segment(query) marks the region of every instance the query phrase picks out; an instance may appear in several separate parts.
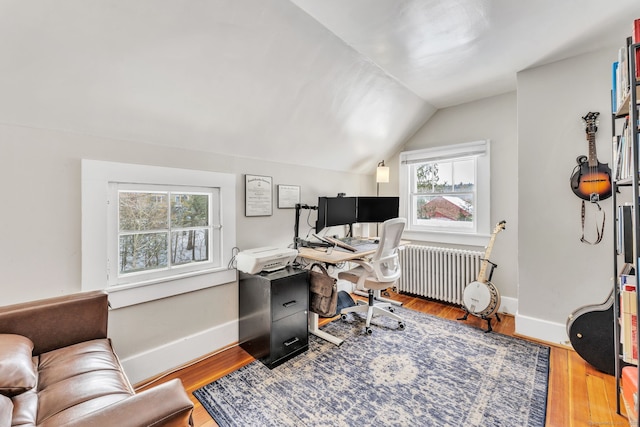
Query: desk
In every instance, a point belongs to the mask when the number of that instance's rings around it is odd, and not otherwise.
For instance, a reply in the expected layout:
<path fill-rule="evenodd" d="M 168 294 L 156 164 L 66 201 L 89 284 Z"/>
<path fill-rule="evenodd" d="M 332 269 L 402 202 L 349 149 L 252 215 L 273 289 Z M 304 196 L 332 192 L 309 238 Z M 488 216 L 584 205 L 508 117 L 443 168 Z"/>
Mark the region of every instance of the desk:
<path fill-rule="evenodd" d="M 375 253 L 375 249 L 366 251 L 356 252 L 350 252 L 333 249 L 330 254 L 322 249 L 316 249 L 304 247 L 298 248 L 299 256 L 306 259 L 327 264 L 335 265 L 341 263 L 361 258 Z M 308 321 L 310 333 L 328 341 L 333 343 L 338 346 L 342 344 L 343 340 L 320 330 L 318 325 L 319 315 L 310 311 Z M 378 294 L 377 299 L 399 305 L 402 305 L 396 301 L 381 299 Z M 401 241 L 400 246 L 411 243 L 408 241 Z"/>
<path fill-rule="evenodd" d="M 303 258 L 327 264 L 334 265 L 348 261 L 361 258 L 375 253 L 375 249 L 367 251 L 357 252 L 342 251 L 340 250 L 334 249 L 328 254 L 325 248 L 313 249 L 315 248 L 301 247 L 303 248 L 298 248 L 299 256 Z"/>
<path fill-rule="evenodd" d="M 374 254 L 376 249 L 354 252 L 333 249 L 330 254 L 326 253 L 326 248 L 317 248 L 317 249 L 305 247 L 300 247 L 298 250 L 298 256 L 307 259 L 327 264 L 335 265 L 352 260 L 362 258 Z M 399 244 L 399 248 L 412 242 L 405 240 L 401 240 Z"/>

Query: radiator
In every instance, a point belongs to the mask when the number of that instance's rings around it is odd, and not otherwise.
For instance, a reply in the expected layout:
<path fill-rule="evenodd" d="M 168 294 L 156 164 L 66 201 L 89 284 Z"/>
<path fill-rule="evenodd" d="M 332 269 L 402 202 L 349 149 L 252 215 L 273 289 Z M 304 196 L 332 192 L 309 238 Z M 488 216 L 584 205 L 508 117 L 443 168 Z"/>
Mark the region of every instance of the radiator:
<path fill-rule="evenodd" d="M 416 245 L 407 245 L 399 252 L 402 274 L 396 285 L 398 291 L 446 302 L 463 305 L 463 293 L 466 285 L 475 280 L 480 269 L 483 252 Z"/>

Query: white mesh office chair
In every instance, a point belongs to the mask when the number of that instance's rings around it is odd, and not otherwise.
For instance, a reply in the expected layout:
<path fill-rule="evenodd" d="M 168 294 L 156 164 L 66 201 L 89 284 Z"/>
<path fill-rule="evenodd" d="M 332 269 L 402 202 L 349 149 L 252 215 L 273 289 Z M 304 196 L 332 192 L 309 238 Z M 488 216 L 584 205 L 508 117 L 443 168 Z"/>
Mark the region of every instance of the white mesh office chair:
<path fill-rule="evenodd" d="M 393 308 L 389 302 L 377 302 L 374 298 L 375 292 L 390 287 L 397 281 L 401 274 L 398 252 L 398 247 L 406 222 L 405 218 L 395 218 L 385 221 L 382 225 L 382 231 L 380 237 L 378 249 L 369 260 L 354 260 L 349 262 L 358 263 L 358 267 L 338 274 L 339 278 L 355 283 L 357 289 L 365 289 L 368 293 L 368 303 L 359 302 L 356 306 L 346 308 L 341 311 L 341 318 L 345 319 L 348 312 L 367 312 L 365 328 L 367 335 L 372 333 L 370 322 L 373 316 L 377 314 L 390 317 L 398 321 L 398 327 L 403 330 L 405 325 L 401 317 L 392 312 Z"/>

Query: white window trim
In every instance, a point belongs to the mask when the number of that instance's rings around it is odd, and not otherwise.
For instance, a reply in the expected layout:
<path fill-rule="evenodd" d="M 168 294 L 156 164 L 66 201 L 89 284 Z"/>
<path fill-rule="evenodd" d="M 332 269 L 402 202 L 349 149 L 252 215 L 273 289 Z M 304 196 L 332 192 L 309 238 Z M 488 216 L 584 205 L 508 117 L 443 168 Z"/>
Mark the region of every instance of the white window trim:
<path fill-rule="evenodd" d="M 399 162 L 400 216 L 407 218 L 408 222 L 403 234 L 404 238 L 417 241 L 476 246 L 482 246 L 486 244 L 486 239 L 491 235 L 490 212 L 490 140 L 481 140 L 472 142 L 410 151 L 400 153 Z M 467 155 L 478 156 L 477 171 L 477 202 L 486 201 L 486 203 L 477 203 L 477 231 L 471 232 L 431 231 L 418 230 L 413 227 L 410 220 L 409 211 L 410 200 L 409 196 L 411 177 L 409 164 L 430 160 Z"/>
<path fill-rule="evenodd" d="M 236 270 L 228 268 L 236 242 L 236 198 L 235 194 L 236 178 L 234 174 L 110 162 L 82 159 L 82 290 L 105 290 L 109 293 L 111 307 L 116 308 L 128 306 L 232 282 L 237 278 Z M 221 267 L 204 271 L 193 272 L 171 277 L 122 286 L 108 287 L 107 278 L 108 238 L 108 214 L 109 182 L 134 183 L 186 186 L 220 187 L 220 195 L 221 223 L 223 227 L 222 256 Z"/>
<path fill-rule="evenodd" d="M 213 255 L 217 257 L 221 255 L 221 249 L 220 238 L 211 238 L 210 255 L 210 260 L 194 263 L 190 263 L 159 269 L 120 274 L 118 270 L 119 252 L 119 241 L 117 237 L 119 233 L 118 215 L 119 191 L 156 191 L 160 188 L 162 193 L 168 192 L 201 193 L 206 194 L 210 197 L 217 197 L 216 201 L 211 201 L 211 207 L 221 212 L 217 205 L 220 199 L 217 187 L 191 187 L 168 185 L 132 184 L 128 183 L 110 183 L 109 209 L 112 220 L 108 227 L 108 258 L 110 259 L 108 267 L 108 285 L 111 290 L 116 286 L 134 285 L 146 282 L 161 281 L 166 281 L 168 276 L 177 277 L 182 270 L 182 275 L 191 273 L 200 274 L 208 269 L 215 271 Z M 213 212 L 209 212 L 209 222 L 211 226 L 203 227 L 212 234 L 212 228 L 221 231 L 221 222 Z M 215 216 L 217 222 L 212 222 Z"/>

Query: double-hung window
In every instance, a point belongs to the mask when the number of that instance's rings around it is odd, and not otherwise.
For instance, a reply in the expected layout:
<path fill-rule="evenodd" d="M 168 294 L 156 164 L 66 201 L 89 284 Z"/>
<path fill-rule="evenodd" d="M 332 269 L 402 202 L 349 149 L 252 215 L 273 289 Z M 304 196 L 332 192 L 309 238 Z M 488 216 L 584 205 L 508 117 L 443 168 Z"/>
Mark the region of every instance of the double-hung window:
<path fill-rule="evenodd" d="M 111 306 L 116 308 L 140 303 L 235 281 L 237 272 L 229 267 L 235 242 L 235 175 L 223 173 L 86 160 L 82 164 L 82 290 L 103 289 L 109 292 Z"/>
<path fill-rule="evenodd" d="M 448 243 L 475 245 L 482 241 L 477 238 L 487 236 L 490 231 L 489 217 L 490 205 L 490 175 L 489 144 L 487 140 L 405 152 L 400 154 L 400 186 L 401 214 L 407 218 L 406 236 L 411 239 Z"/>
<path fill-rule="evenodd" d="M 221 263 L 220 252 L 221 230 L 219 200 L 219 188 L 201 187 L 176 187 L 161 185 L 152 185 L 111 183 L 111 192 L 110 203 L 117 204 L 117 226 L 113 233 L 112 246 L 109 251 L 109 282 L 111 286 L 137 282 L 211 268 L 220 267 Z"/>

